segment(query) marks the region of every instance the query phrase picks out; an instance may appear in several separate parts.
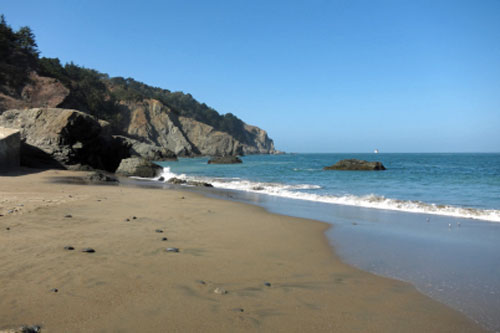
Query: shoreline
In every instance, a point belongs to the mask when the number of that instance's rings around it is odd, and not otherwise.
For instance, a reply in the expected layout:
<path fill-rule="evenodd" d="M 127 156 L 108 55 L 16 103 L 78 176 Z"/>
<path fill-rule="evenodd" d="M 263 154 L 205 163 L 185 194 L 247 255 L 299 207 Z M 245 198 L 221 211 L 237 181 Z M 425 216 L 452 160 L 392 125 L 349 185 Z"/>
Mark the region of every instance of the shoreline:
<path fill-rule="evenodd" d="M 355 330 L 382 331 L 478 332 L 484 330 L 462 314 L 420 293 L 408 283 L 377 276 L 343 263 L 332 248 L 325 234 L 330 226 L 323 222 L 274 214 L 262 208 L 227 200 L 215 199 L 190 191 L 144 189 L 124 186 L 103 186 L 48 183 L 50 177 L 84 175 L 80 172 L 50 170 L 16 177 L 1 177 L 0 206 L 20 200 L 19 212 L 0 217 L 0 244 L 5 244 L 0 257 L 6 268 L 1 274 L 0 329 L 25 324 L 42 324 L 43 332 L 73 331 L 152 330 L 168 327 L 173 331 L 203 330 L 208 331 L 302 331 L 306 330 L 347 332 Z M 96 254 L 79 253 L 80 248 L 89 246 L 96 248 Z M 165 253 L 166 246 L 179 247 L 180 253 Z M 72 253 L 62 249 L 69 244 L 76 247 Z M 228 294 L 215 294 L 215 288 L 224 288 Z M 59 293 L 51 293 L 49 289 L 57 287 Z M 165 243 L 159 239 L 164 236 L 169 238 Z M 154 232 L 158 227 L 163 233 Z"/>

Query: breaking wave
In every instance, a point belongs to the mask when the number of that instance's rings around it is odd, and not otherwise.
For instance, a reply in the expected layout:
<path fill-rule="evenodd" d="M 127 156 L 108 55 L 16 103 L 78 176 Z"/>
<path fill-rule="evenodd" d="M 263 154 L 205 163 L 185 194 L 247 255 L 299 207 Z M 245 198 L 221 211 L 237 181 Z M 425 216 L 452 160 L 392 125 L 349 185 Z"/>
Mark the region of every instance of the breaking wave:
<path fill-rule="evenodd" d="M 378 209 L 393 210 L 406 212 L 431 214 L 491 221 L 500 222 L 500 210 L 471 208 L 448 205 L 441 205 L 412 200 L 400 200 L 372 194 L 360 196 L 352 195 L 342 195 L 342 196 L 318 194 L 312 193 L 313 190 L 321 189 L 322 186 L 306 184 L 293 185 L 277 183 L 256 182 L 234 178 L 222 178 L 194 177 L 183 174 L 176 174 L 171 172 L 170 168 L 166 167 L 161 175 L 154 180 L 160 180 L 162 176 L 165 181 L 174 177 L 182 179 L 201 181 L 210 183 L 217 188 L 240 191 L 258 193 L 287 198 L 327 203 Z"/>

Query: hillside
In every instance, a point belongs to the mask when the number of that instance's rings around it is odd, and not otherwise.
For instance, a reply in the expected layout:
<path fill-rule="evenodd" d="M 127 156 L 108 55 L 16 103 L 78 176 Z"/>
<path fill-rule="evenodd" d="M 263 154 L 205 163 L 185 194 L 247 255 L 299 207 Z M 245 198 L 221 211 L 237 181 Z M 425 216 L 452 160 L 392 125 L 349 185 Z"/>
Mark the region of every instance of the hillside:
<path fill-rule="evenodd" d="M 75 109 L 110 123 L 109 127 L 114 135 L 168 149 L 180 156 L 212 155 L 221 154 L 266 154 L 275 152 L 273 142 L 262 129 L 247 124 L 231 113 L 222 115 L 204 103 L 199 102 L 189 94 L 150 86 L 130 78 L 110 77 L 106 74 L 70 63 L 63 66 L 58 58 L 40 58 L 34 35 L 29 27 L 22 27 L 16 32 L 8 25 L 2 15 L 0 25 L 0 113 L 10 109 L 21 109 L 45 107 L 54 108 Z"/>

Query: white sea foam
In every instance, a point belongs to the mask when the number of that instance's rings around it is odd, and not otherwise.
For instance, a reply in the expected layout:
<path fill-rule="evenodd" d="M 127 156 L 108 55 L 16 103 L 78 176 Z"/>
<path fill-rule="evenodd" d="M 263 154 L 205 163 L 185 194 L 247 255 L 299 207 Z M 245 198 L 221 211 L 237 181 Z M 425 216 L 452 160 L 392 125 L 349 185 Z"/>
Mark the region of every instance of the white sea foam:
<path fill-rule="evenodd" d="M 221 178 L 193 177 L 183 174 L 179 175 L 171 172 L 170 168 L 166 167 L 160 176 L 155 179 L 157 180 L 163 177 L 165 181 L 174 177 L 189 180 L 194 180 L 208 182 L 217 188 L 264 194 L 286 198 L 345 205 L 369 208 L 401 211 L 406 212 L 431 214 L 500 222 L 500 210 L 495 210 L 479 209 L 446 205 L 439 205 L 417 201 L 402 200 L 389 198 L 373 194 L 361 196 L 349 195 L 336 196 L 334 195 L 321 195 L 302 190 L 312 190 L 321 189 L 321 186 L 307 184 L 291 185 L 276 183 L 254 182 L 237 178 Z"/>

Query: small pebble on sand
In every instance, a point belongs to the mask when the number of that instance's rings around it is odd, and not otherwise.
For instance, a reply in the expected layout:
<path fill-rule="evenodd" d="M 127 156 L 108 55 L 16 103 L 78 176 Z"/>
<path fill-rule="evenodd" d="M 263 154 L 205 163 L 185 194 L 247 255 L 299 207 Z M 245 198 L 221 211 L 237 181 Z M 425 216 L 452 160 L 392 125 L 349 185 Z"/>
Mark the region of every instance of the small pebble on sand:
<path fill-rule="evenodd" d="M 271 283 L 269 282 L 265 282 L 264 285 L 268 287 L 271 287 Z"/>
<path fill-rule="evenodd" d="M 138 218 L 135 216 L 133 216 L 132 219 L 134 219 L 134 220 Z"/>
<path fill-rule="evenodd" d="M 81 252 L 90 253 L 95 253 L 96 251 L 92 248 L 85 248 L 81 250 L 83 251 Z"/>
<path fill-rule="evenodd" d="M 174 247 L 169 247 L 171 248 L 167 248 L 166 251 L 169 252 L 177 252 L 175 253 L 179 252 L 179 249 Z"/>
<path fill-rule="evenodd" d="M 159 233 L 163 233 L 163 230 L 159 229 L 156 229 L 155 232 Z"/>
<path fill-rule="evenodd" d="M 68 214 L 63 217 L 67 218 L 72 218 L 72 215 L 70 214 Z"/>
<path fill-rule="evenodd" d="M 57 288 L 53 288 L 49 290 L 51 291 L 49 292 L 57 293 L 58 291 L 58 289 Z"/>
<path fill-rule="evenodd" d="M 64 249 L 67 250 L 74 250 L 74 247 L 72 246 L 65 246 Z"/>
<path fill-rule="evenodd" d="M 227 291 L 223 288 L 219 287 L 215 289 L 214 288 L 214 293 L 221 295 L 227 294 Z"/>
<path fill-rule="evenodd" d="M 166 238 L 168 237 L 164 237 L 160 240 L 165 241 L 169 240 Z"/>

